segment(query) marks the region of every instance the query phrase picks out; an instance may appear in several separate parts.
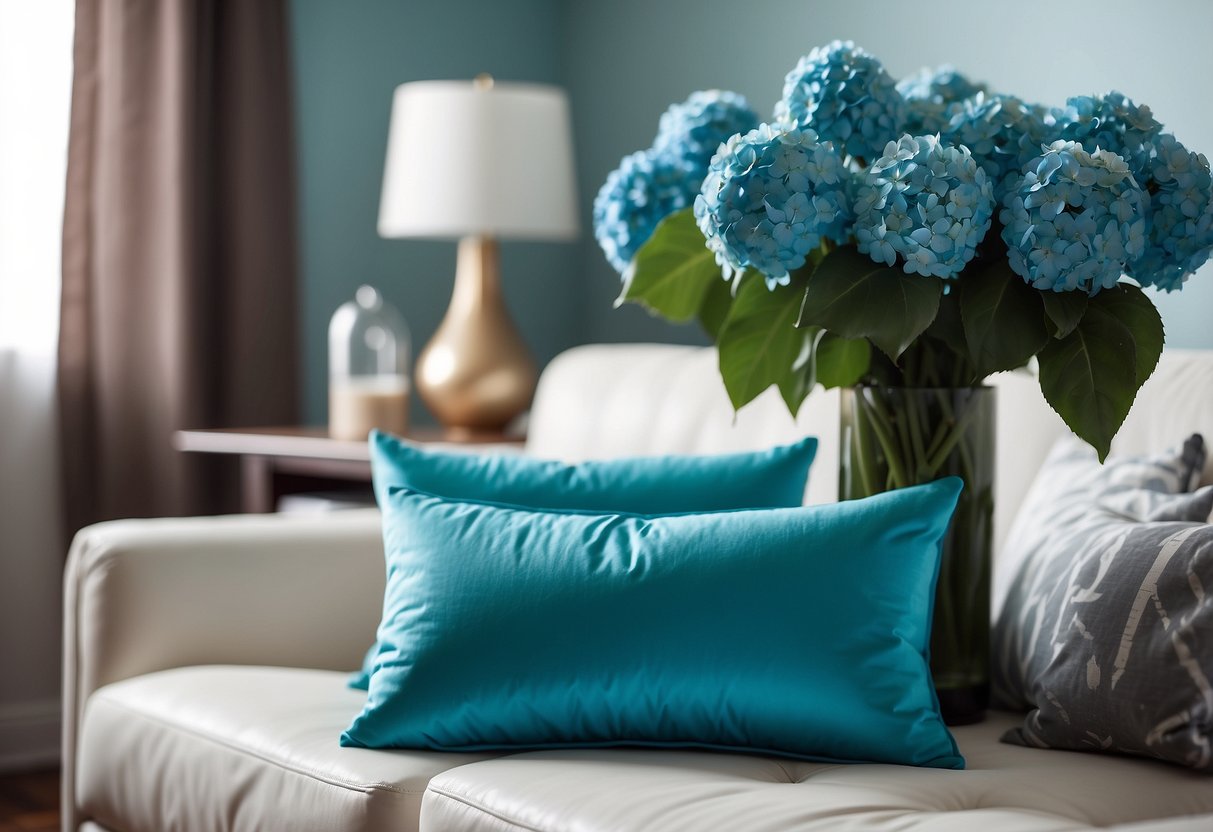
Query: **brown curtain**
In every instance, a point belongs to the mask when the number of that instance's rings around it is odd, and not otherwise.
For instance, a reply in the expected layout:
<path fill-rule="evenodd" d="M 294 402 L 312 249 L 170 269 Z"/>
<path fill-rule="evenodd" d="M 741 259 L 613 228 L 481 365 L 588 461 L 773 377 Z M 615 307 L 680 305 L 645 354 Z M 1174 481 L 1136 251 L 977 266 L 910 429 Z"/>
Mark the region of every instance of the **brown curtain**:
<path fill-rule="evenodd" d="M 289 30 L 284 0 L 77 0 L 75 57 L 64 230 L 59 392 L 67 518 L 71 529 L 108 518 L 205 513 L 231 508 L 235 492 L 210 463 L 174 450 L 173 431 L 184 428 L 288 424 L 298 417 L 296 264 Z"/>

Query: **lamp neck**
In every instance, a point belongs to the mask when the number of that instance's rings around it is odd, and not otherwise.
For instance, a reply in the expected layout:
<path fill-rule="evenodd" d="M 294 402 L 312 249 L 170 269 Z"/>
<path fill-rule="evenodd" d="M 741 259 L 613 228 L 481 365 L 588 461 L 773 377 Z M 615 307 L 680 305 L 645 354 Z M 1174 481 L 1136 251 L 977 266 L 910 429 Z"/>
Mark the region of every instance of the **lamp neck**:
<path fill-rule="evenodd" d="M 451 303 L 451 311 L 474 311 L 488 304 L 500 303 L 501 293 L 498 244 L 496 239 L 488 236 L 468 236 L 461 239 L 458 245 L 455 281 Z"/>

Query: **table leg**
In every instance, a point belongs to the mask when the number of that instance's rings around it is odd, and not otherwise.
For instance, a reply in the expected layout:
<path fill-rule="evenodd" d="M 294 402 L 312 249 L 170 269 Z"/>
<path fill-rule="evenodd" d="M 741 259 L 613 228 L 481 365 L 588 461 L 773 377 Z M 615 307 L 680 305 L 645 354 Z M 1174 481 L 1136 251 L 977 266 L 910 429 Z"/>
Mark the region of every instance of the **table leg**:
<path fill-rule="evenodd" d="M 241 510 L 245 513 L 272 513 L 275 509 L 275 499 L 272 462 L 268 457 L 253 455 L 243 455 L 241 459 Z"/>

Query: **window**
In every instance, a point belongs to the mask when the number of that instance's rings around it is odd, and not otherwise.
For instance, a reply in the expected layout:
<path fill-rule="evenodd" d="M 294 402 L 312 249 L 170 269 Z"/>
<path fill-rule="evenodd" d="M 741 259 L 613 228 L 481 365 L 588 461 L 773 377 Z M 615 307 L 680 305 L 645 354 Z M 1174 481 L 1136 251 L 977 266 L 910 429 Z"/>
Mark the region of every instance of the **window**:
<path fill-rule="evenodd" d="M 61 236 L 72 67 L 71 57 L 74 14 L 73 0 L 0 0 L 0 348 L 38 354 L 53 354 L 57 338 Z"/>

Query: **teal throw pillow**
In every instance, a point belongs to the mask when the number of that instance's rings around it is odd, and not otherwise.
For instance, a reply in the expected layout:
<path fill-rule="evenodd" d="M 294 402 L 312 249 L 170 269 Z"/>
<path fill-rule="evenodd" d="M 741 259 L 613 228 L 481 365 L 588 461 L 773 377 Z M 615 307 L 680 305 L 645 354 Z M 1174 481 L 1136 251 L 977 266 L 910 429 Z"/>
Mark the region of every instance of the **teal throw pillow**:
<path fill-rule="evenodd" d="M 700 747 L 835 762 L 878 762 L 961 769 L 964 762 L 940 715 L 927 659 L 931 611 L 943 537 L 961 488 L 960 479 L 949 479 L 834 505 L 652 517 L 582 511 L 539 511 L 472 501 L 454 501 L 403 488 L 389 488 L 383 511 L 388 575 L 380 653 L 364 709 L 340 739 L 344 746 L 458 751 L 613 746 Z"/>
<path fill-rule="evenodd" d="M 568 464 L 513 454 L 474 454 L 430 449 L 375 430 L 370 437 L 373 482 L 378 501 L 383 506 L 388 487 L 404 486 L 446 497 L 488 501 L 534 508 L 577 509 L 656 515 L 734 509 L 800 506 L 803 500 L 809 469 L 816 453 L 817 439 L 809 437 L 793 444 L 759 451 L 705 456 L 667 456 L 628 458 Z M 350 687 L 366 690 L 378 650 L 373 644 L 365 657 L 362 669 L 350 677 Z"/>
<path fill-rule="evenodd" d="M 653 515 L 802 505 L 809 469 L 817 449 L 817 439 L 810 437 L 789 445 L 757 451 L 705 456 L 675 455 L 585 461 L 574 464 L 538 459 L 521 454 L 479 454 L 431 449 L 375 430 L 370 437 L 374 487 L 381 506 L 390 486 L 401 486 L 445 497 L 501 503 L 533 508 L 589 510 Z"/>

